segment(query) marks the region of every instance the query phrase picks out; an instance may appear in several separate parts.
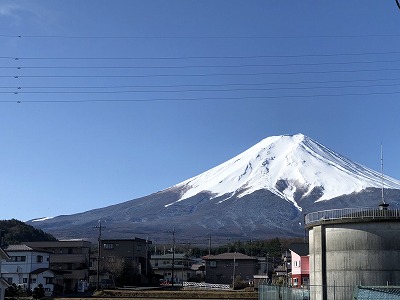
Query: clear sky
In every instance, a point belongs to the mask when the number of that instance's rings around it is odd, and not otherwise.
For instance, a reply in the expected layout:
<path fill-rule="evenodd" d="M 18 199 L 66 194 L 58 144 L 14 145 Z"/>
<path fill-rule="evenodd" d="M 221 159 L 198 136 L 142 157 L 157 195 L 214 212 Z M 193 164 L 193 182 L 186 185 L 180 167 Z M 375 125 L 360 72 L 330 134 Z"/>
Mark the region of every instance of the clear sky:
<path fill-rule="evenodd" d="M 0 0 L 0 218 L 26 220 L 39 217 L 75 213 L 118 203 L 143 196 L 164 189 L 201 173 L 235 156 L 268 136 L 302 133 L 354 161 L 380 171 L 380 144 L 384 149 L 384 170 L 387 175 L 400 179 L 400 100 L 400 11 L 394 1 L 369 0 L 303 1 L 282 0 L 238 1 L 233 0 L 137 1 L 132 0 L 102 1 Z"/>

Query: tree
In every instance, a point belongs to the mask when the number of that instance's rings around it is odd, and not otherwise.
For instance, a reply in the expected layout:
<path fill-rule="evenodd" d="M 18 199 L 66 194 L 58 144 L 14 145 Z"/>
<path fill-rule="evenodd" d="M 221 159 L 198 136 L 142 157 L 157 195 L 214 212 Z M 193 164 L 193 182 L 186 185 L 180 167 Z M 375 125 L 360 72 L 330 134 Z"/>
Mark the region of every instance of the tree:
<path fill-rule="evenodd" d="M 19 244 L 23 242 L 44 241 L 54 241 L 57 239 L 51 235 L 46 233 L 40 229 L 37 229 L 30 225 L 28 225 L 21 221 L 14 219 L 9 220 L 0 220 L 0 229 L 4 238 L 4 244 Z"/>
<path fill-rule="evenodd" d="M 35 287 L 33 291 L 32 296 L 35 299 L 40 299 L 44 298 L 45 294 L 45 291 L 42 284 L 41 283 L 36 287 Z"/>
<path fill-rule="evenodd" d="M 5 296 L 14 299 L 19 297 L 18 290 L 18 289 L 15 283 L 14 283 L 8 287 L 5 291 Z"/>

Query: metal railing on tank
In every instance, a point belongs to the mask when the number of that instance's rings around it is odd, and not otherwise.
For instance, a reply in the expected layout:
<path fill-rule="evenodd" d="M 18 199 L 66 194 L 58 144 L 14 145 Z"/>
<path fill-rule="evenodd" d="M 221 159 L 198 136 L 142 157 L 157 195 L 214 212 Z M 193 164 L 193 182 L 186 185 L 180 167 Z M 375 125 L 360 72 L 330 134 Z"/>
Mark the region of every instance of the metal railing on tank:
<path fill-rule="evenodd" d="M 325 221 L 329 221 L 351 219 L 400 219 L 400 209 L 387 209 L 365 208 L 345 208 L 341 209 L 336 209 L 319 211 L 310 213 L 305 216 L 305 224 L 306 226 Z"/>

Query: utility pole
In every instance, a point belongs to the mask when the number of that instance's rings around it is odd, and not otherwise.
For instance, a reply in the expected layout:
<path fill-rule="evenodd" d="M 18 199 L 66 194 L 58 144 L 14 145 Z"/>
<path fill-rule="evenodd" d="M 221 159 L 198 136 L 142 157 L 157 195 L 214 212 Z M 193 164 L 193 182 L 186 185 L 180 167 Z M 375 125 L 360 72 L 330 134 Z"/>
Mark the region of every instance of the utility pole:
<path fill-rule="evenodd" d="M 235 281 L 236 265 L 236 251 L 234 252 L 233 263 L 233 276 L 232 287 L 234 291 L 235 288 Z"/>
<path fill-rule="evenodd" d="M 99 229 L 98 244 L 98 248 L 97 265 L 97 290 L 100 290 L 100 267 L 101 249 L 101 240 L 102 228 L 107 228 L 103 226 L 102 227 L 101 220 L 99 220 L 98 223 L 98 225 L 93 227 L 93 228 L 97 228 Z"/>
<path fill-rule="evenodd" d="M 208 255 L 211 256 L 211 234 L 209 237 L 209 250 Z"/>
<path fill-rule="evenodd" d="M 4 245 L 5 231 L 6 230 L 0 230 L 0 246 L 3 246 Z"/>
<path fill-rule="evenodd" d="M 146 279 L 147 281 L 148 269 L 148 237 L 146 237 L 146 262 L 145 271 Z"/>
<path fill-rule="evenodd" d="M 172 289 L 174 286 L 174 273 L 175 257 L 175 229 L 174 227 L 172 232 L 173 236 L 173 240 L 172 255 Z"/>
<path fill-rule="evenodd" d="M 266 256 L 266 269 L 267 281 L 267 285 L 269 281 L 269 274 L 268 276 L 269 270 L 269 251 Z"/>

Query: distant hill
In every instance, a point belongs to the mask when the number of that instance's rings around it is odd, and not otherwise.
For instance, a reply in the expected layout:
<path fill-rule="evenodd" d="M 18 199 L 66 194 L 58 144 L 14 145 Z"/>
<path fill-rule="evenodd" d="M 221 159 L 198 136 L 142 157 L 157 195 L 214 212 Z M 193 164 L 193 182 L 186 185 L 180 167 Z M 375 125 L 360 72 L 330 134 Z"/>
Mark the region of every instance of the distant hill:
<path fill-rule="evenodd" d="M 0 220 L 0 229 L 2 232 L 2 236 L 4 236 L 3 244 L 7 245 L 16 244 L 20 244 L 25 242 L 42 241 L 54 241 L 57 239 L 50 234 L 44 232 L 43 230 L 35 228 L 34 227 L 23 222 L 15 219 L 9 220 Z"/>

